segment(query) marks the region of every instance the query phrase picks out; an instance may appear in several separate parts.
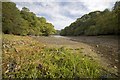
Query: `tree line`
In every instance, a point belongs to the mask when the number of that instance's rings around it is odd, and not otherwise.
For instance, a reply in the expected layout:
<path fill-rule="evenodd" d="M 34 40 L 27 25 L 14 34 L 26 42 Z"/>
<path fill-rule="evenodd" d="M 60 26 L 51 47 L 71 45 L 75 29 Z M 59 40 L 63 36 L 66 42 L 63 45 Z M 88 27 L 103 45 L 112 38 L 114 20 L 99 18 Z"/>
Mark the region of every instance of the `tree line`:
<path fill-rule="evenodd" d="M 93 35 L 91 36 L 96 35 L 94 36 L 99 35 L 115 35 L 120 34 L 120 28 L 119 24 L 120 22 L 119 18 L 120 12 L 120 1 L 117 1 L 111 11 L 107 9 L 106 9 L 103 11 L 97 11 L 91 12 L 88 14 L 83 15 L 82 17 L 77 19 L 76 21 L 72 23 L 68 26 L 61 30 L 61 31 L 60 35 L 65 36 L 72 36 L 87 35 Z"/>
<path fill-rule="evenodd" d="M 44 17 L 38 17 L 34 14 L 36 13 L 30 12 L 31 11 L 27 8 L 25 7 L 23 7 L 21 11 L 17 8 L 15 3 L 11 2 L 3 2 L 2 5 L 2 32 L 6 34 L 22 35 L 30 35 L 43 36 L 41 35 L 47 36 L 51 34 L 53 34 L 57 31 L 53 28 L 55 27 L 50 23 L 48 23 Z"/>

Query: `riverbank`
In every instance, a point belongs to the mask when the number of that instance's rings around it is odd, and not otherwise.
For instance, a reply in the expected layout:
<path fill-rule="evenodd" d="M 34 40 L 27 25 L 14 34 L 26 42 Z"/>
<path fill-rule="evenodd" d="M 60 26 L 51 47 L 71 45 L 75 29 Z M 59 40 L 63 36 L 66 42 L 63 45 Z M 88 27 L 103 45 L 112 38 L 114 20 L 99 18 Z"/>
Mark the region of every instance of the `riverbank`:
<path fill-rule="evenodd" d="M 118 55 L 117 51 L 118 47 L 116 46 L 118 46 L 117 39 L 117 35 L 116 37 L 114 36 L 86 36 L 72 37 L 56 36 L 45 37 L 41 36 L 43 37 L 39 36 L 41 37 L 32 37 L 35 39 L 41 42 L 46 44 L 47 47 L 60 47 L 62 46 L 74 49 L 78 49 L 78 48 L 82 49 L 83 54 L 87 56 L 94 58 L 92 59 L 99 61 L 97 62 L 101 62 L 99 63 L 105 66 L 104 67 L 108 68 L 112 72 L 117 74 L 118 70 L 118 58 L 117 53 Z"/>
<path fill-rule="evenodd" d="M 99 57 L 98 59 L 97 54 L 91 52 L 93 52 L 94 51 L 90 51 L 90 47 L 87 45 L 86 45 L 83 43 L 72 41 L 67 38 L 59 38 L 59 39 L 55 37 L 47 37 L 39 36 L 41 37 L 31 36 L 24 36 L 6 35 L 4 34 L 2 38 L 2 52 L 3 50 L 2 59 L 2 74 L 3 78 L 102 78 L 100 79 L 104 78 L 101 76 L 106 76 L 106 78 L 114 78 L 118 77 L 110 73 L 113 72 L 113 69 L 109 68 L 110 69 L 104 68 L 106 67 L 102 65 L 104 64 L 100 64 Z M 57 44 L 53 42 L 56 42 L 65 46 L 61 47 Z M 54 43 L 51 48 L 50 46 Z M 77 48 L 75 45 L 77 45 L 78 44 Z M 67 46 L 71 46 L 71 48 L 69 47 Z M 94 56 L 96 56 L 96 60 L 95 58 Z M 48 43 L 47 43 L 48 42 L 50 42 L 52 43 Z M 46 43 L 45 43 L 44 43 L 45 40 Z M 91 54 L 91 58 L 90 56 Z"/>
<path fill-rule="evenodd" d="M 106 58 L 109 64 L 108 66 L 113 66 L 111 67 L 117 68 L 119 66 L 118 63 L 119 59 L 118 61 L 118 36 L 81 36 L 77 37 L 68 37 L 69 39 L 73 41 L 82 42 L 89 45 L 93 47 L 92 51 L 93 50 L 94 51 L 102 57 Z"/>

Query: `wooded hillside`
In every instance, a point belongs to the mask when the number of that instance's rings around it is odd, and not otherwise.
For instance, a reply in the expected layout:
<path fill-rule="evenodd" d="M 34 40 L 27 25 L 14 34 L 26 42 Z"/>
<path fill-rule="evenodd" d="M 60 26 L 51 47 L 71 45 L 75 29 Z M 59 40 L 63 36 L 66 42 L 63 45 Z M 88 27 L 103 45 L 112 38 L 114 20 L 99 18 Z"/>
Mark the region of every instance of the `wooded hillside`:
<path fill-rule="evenodd" d="M 55 33 L 55 31 L 54 26 L 50 23 L 48 23 L 44 17 L 38 17 L 34 14 L 36 13 L 31 12 L 28 8 L 24 7 L 23 7 L 21 11 L 17 8 L 15 3 L 11 2 L 3 2 L 2 5 L 2 24 L 3 22 L 2 28 L 2 32 L 6 34 L 10 34 L 21 35 L 43 35 L 47 36 L 51 34 Z"/>
<path fill-rule="evenodd" d="M 120 33 L 119 30 L 120 32 L 120 28 L 119 24 L 120 22 L 118 18 L 119 18 L 120 12 L 120 1 L 119 1 L 117 2 L 116 2 L 112 10 L 111 11 L 107 9 L 106 9 L 103 11 L 97 11 L 91 12 L 88 14 L 83 15 L 82 17 L 77 19 L 76 21 L 72 23 L 68 26 L 61 30 L 61 31 L 60 35 L 65 36 L 72 36 L 87 35 L 116 35 Z"/>

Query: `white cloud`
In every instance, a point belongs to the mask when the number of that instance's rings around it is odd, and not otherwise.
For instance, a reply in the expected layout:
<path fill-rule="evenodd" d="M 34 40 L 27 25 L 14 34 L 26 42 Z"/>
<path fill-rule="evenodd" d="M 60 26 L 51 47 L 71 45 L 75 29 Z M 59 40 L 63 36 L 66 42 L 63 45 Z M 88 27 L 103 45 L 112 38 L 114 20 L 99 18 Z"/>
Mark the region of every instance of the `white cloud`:
<path fill-rule="evenodd" d="M 65 17 L 62 19 L 53 18 L 55 19 L 47 22 L 51 22 L 53 25 L 54 23 L 55 29 L 61 30 L 59 29 L 62 29 L 70 24 L 74 21 L 76 20 L 66 17 Z"/>
<path fill-rule="evenodd" d="M 26 7 L 30 9 L 30 11 L 31 11 L 37 14 L 37 16 L 43 16 L 50 22 L 54 24 L 52 25 L 54 25 L 56 29 L 62 29 L 67 26 L 71 24 L 70 23 L 76 20 L 76 18 L 78 18 L 85 14 L 90 12 L 93 11 L 97 10 L 101 10 L 101 11 L 107 8 L 112 8 L 114 4 L 117 0 L 65 0 L 67 1 L 59 0 L 13 0 L 11 1 L 16 2 L 18 8 L 21 9 L 25 6 Z M 37 1 L 37 5 L 36 3 Z M 25 3 L 26 2 L 28 3 Z"/>
<path fill-rule="evenodd" d="M 116 1 L 119 1 L 117 0 L 91 0 L 93 1 L 89 0 L 83 0 L 81 1 L 85 4 L 84 5 L 88 7 L 90 11 L 100 10 L 104 10 L 106 8 L 112 8 L 112 7 Z"/>

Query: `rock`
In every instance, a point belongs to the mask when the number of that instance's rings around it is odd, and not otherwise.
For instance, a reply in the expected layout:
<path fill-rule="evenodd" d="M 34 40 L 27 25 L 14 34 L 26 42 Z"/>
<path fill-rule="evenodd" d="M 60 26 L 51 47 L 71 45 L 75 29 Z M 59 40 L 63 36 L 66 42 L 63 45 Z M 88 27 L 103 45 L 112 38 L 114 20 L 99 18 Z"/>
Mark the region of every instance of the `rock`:
<path fill-rule="evenodd" d="M 115 62 L 119 62 L 116 58 L 115 61 Z"/>
<path fill-rule="evenodd" d="M 93 51 L 93 49 L 90 49 L 90 51 Z"/>
<path fill-rule="evenodd" d="M 100 51 L 97 51 L 98 54 L 100 54 Z"/>
<path fill-rule="evenodd" d="M 96 47 L 99 47 L 99 45 L 96 45 Z"/>
<path fill-rule="evenodd" d="M 114 66 L 115 69 L 118 69 L 116 68 L 118 67 Z"/>

